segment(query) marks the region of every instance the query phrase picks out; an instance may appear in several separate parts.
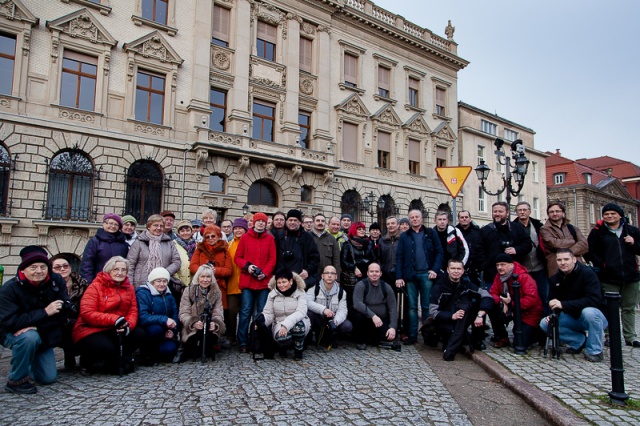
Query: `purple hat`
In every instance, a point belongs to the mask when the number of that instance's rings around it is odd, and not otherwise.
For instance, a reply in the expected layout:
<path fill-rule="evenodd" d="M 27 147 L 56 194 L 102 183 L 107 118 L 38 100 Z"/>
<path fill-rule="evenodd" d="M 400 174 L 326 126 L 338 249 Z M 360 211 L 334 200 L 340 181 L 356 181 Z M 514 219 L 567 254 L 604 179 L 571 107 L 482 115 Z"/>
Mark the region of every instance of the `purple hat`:
<path fill-rule="evenodd" d="M 47 251 L 41 247 L 33 245 L 31 245 L 22 249 L 19 254 L 22 259 L 22 261 L 18 267 L 18 270 L 24 270 L 29 266 L 35 263 L 44 263 L 48 266 L 50 266 L 48 255 Z"/>
<path fill-rule="evenodd" d="M 119 225 L 119 229 L 122 229 L 123 225 L 123 222 L 120 216 L 115 213 L 106 213 L 103 218 L 103 222 L 104 222 L 110 219 L 116 221 Z"/>
<path fill-rule="evenodd" d="M 243 228 L 246 231 L 248 231 L 248 223 L 246 219 L 242 218 L 238 218 L 234 220 L 232 224 L 232 228 L 239 227 Z"/>

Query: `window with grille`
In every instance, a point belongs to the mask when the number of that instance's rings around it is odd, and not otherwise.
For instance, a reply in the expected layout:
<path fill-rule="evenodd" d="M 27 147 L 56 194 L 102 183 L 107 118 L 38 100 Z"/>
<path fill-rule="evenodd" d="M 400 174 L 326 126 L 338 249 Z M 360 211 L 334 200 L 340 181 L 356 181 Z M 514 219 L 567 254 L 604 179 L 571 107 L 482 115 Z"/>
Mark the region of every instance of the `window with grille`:
<path fill-rule="evenodd" d="M 8 209 L 9 181 L 10 177 L 11 163 L 11 159 L 8 150 L 4 146 L 0 144 L 0 215 L 7 215 Z"/>
<path fill-rule="evenodd" d="M 341 199 L 340 210 L 341 208 L 341 214 L 350 214 L 353 218 L 353 222 L 361 221 L 361 209 L 362 203 L 360 195 L 357 191 L 353 190 L 346 190 Z"/>
<path fill-rule="evenodd" d="M 94 167 L 90 160 L 81 150 L 67 150 L 59 153 L 53 157 L 49 166 L 49 176 L 47 201 L 45 215 L 46 219 L 88 221 L 91 217 L 91 205 L 94 180 Z"/>
<path fill-rule="evenodd" d="M 131 215 L 138 219 L 138 223 L 145 223 L 148 217 L 161 211 L 163 183 L 163 177 L 161 169 L 155 162 L 148 160 L 140 160 L 133 163 L 127 171 L 126 184 L 126 191 L 125 214 Z"/>

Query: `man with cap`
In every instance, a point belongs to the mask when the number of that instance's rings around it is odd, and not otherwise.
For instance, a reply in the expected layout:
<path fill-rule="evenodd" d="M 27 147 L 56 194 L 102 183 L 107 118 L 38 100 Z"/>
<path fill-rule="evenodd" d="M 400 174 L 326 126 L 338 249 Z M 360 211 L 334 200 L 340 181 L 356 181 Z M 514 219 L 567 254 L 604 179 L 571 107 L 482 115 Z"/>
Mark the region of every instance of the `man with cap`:
<path fill-rule="evenodd" d="M 411 228 L 410 222 L 408 218 L 404 217 L 406 218 L 401 218 L 398 222 L 400 233 L 404 233 L 406 231 Z"/>
<path fill-rule="evenodd" d="M 489 316 L 494 334 L 493 340 L 495 348 L 502 348 L 510 345 L 508 334 L 506 326 L 513 318 L 513 283 L 517 280 L 520 284 L 520 304 L 522 315 L 523 344 L 527 347 L 540 340 L 541 334 L 538 327 L 543 315 L 543 307 L 538 295 L 536 282 L 527 272 L 523 266 L 513 260 L 511 256 L 505 253 L 501 253 L 496 256 L 495 263 L 496 273 L 490 291 L 494 301 L 494 305 L 489 312 Z"/>
<path fill-rule="evenodd" d="M 592 262 L 598 273 L 604 292 L 610 292 L 621 293 L 621 313 L 624 339 L 627 346 L 640 348 L 640 341 L 637 337 L 635 324 L 636 320 L 635 308 L 638 303 L 638 298 L 640 283 L 640 274 L 637 263 L 636 256 L 640 255 L 640 231 L 636 227 L 629 225 L 624 217 L 624 212 L 621 207 L 613 203 L 608 203 L 603 207 L 602 212 L 603 219 L 598 221 L 587 238 L 589 250 L 585 257 Z"/>
<path fill-rule="evenodd" d="M 369 235 L 370 245 L 374 256 L 372 260 L 378 263 L 380 262 L 380 251 L 381 233 L 381 229 L 380 225 L 376 222 L 375 222 L 370 225 L 369 230 Z"/>
<path fill-rule="evenodd" d="M 353 219 L 352 215 L 345 213 L 341 215 L 340 222 L 341 226 L 341 230 L 345 235 L 348 234 L 350 228 L 353 221 Z"/>
<path fill-rule="evenodd" d="M 314 225 L 312 231 L 310 232 L 316 244 L 320 256 L 318 274 L 324 271 L 326 266 L 333 266 L 336 270 L 339 278 L 341 272 L 340 267 L 340 247 L 338 242 L 326 229 L 326 218 L 322 213 L 318 213 L 313 217 Z"/>
<path fill-rule="evenodd" d="M 131 246 L 137 237 L 137 233 L 136 228 L 138 223 L 134 216 L 130 215 L 126 215 L 122 217 L 123 226 L 122 227 L 122 232 L 128 245 Z"/>
<path fill-rule="evenodd" d="M 160 213 L 164 220 L 164 233 L 169 236 L 174 241 L 177 237 L 173 230 L 173 228 L 175 221 L 175 215 L 172 211 L 166 210 Z"/>
<path fill-rule="evenodd" d="M 52 272 L 47 253 L 42 247 L 28 246 L 19 251 L 22 261 L 18 267 L 18 274 L 0 288 L 0 345 L 12 350 L 11 368 L 5 390 L 10 393 L 29 394 L 37 393 L 37 389 L 29 380 L 30 375 L 37 383 L 49 384 L 55 381 L 57 377 L 56 361 L 54 355 L 53 348 L 60 345 L 62 341 L 63 327 L 66 321 L 66 307 L 70 304 L 65 281 L 61 276 Z"/>
<path fill-rule="evenodd" d="M 319 274 L 318 267 L 320 263 L 320 256 L 315 242 L 311 234 L 302 229 L 301 224 L 302 215 L 300 211 L 295 209 L 288 210 L 285 231 L 276 237 L 276 243 L 278 259 L 277 262 L 278 267 L 284 267 L 298 274 L 305 282 L 307 288 L 314 286 L 319 280 Z"/>

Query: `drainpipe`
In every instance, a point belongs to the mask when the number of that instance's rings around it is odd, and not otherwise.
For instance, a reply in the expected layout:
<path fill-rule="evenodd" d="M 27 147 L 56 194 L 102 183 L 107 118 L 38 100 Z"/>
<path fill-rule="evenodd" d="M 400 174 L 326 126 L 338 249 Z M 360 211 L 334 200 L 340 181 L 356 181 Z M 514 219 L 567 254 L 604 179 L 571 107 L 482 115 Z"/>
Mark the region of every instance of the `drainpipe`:
<path fill-rule="evenodd" d="M 579 227 L 578 218 L 577 199 L 577 193 L 575 188 L 573 188 L 574 198 L 574 206 L 575 222 L 574 226 Z"/>
<path fill-rule="evenodd" d="M 182 180 L 182 184 L 181 205 L 181 220 L 184 219 L 184 210 L 185 188 L 185 183 L 186 163 L 186 159 L 187 153 L 189 149 L 189 145 L 185 143 L 185 148 L 183 152 L 183 159 Z"/>

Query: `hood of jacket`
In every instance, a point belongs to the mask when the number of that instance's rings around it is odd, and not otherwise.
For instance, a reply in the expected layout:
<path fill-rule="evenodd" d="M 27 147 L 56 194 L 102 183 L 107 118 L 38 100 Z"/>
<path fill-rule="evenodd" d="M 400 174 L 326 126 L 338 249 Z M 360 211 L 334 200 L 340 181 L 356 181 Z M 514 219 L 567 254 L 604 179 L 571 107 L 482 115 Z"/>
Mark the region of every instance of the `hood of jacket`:
<path fill-rule="evenodd" d="M 98 229 L 95 236 L 98 240 L 109 243 L 118 242 L 126 242 L 126 239 L 124 235 L 120 230 L 114 233 L 110 233 L 102 229 Z"/>
<path fill-rule="evenodd" d="M 301 278 L 297 273 L 293 273 L 293 278 L 294 282 L 297 286 L 297 289 L 303 292 L 304 292 L 306 287 L 304 279 Z M 274 275 L 269 282 L 268 286 L 270 290 L 275 290 L 276 288 L 276 280 L 275 275 Z"/>

